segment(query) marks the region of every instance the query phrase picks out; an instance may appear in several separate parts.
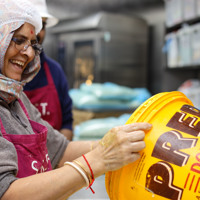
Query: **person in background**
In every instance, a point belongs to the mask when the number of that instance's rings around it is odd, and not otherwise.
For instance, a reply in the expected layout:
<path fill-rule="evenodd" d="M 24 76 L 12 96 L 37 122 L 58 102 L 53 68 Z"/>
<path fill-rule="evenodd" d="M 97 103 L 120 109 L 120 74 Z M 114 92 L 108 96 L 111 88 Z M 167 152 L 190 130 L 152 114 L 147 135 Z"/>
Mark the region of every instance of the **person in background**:
<path fill-rule="evenodd" d="M 68 93 L 68 83 L 64 72 L 62 68 L 59 63 L 47 56 L 43 51 L 40 55 L 41 64 L 41 68 L 39 72 L 33 80 L 25 85 L 24 91 L 32 103 L 37 107 L 41 114 L 43 119 L 47 121 L 56 129 L 64 135 L 68 140 L 72 140 L 73 136 L 72 126 L 73 122 L 72 111 L 72 101 Z M 29 1 L 35 6 L 39 13 L 42 18 L 42 29 L 37 36 L 39 44 L 42 44 L 45 38 L 46 27 L 52 27 L 58 23 L 58 19 L 48 13 L 48 9 L 46 4 L 46 0 L 33 0 Z"/>
<path fill-rule="evenodd" d="M 56 130 L 46 121 L 42 119 L 38 109 L 32 104 L 23 91 L 23 86 L 28 82 L 32 80 L 39 70 L 40 66 L 39 54 L 42 50 L 37 41 L 37 33 L 39 33 L 42 27 L 42 22 L 41 18 L 30 2 L 26 0 L 1 0 L 0 3 L 0 103 L 0 199 L 3 200 L 52 200 L 65 199 L 85 186 L 91 188 L 95 178 L 109 171 L 116 170 L 140 158 L 140 151 L 145 148 L 145 143 L 143 140 L 145 136 L 145 132 L 151 129 L 150 123 L 136 123 L 120 126 L 113 128 L 99 141 L 68 141 L 66 137 Z"/>

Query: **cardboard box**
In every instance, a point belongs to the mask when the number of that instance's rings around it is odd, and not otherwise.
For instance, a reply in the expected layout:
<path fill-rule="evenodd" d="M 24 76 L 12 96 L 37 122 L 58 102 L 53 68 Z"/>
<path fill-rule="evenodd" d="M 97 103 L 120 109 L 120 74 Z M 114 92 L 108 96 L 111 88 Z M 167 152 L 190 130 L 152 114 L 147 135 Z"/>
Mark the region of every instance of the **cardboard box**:
<path fill-rule="evenodd" d="M 73 115 L 74 121 L 73 126 L 74 126 L 81 123 L 82 122 L 92 119 L 99 118 L 114 117 L 118 117 L 123 114 L 128 113 L 132 114 L 134 110 L 118 111 L 120 110 L 114 111 L 108 111 L 96 112 L 85 110 L 83 110 L 73 109 Z"/>

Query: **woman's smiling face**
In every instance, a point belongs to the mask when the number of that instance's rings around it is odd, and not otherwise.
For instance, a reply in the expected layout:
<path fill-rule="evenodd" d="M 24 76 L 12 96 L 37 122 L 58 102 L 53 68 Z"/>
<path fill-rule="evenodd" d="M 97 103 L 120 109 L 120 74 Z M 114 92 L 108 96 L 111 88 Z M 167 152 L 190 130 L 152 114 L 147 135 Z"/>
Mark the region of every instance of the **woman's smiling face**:
<path fill-rule="evenodd" d="M 35 52 L 33 48 L 30 46 L 25 50 L 19 50 L 16 48 L 16 44 L 15 42 L 11 40 L 10 44 L 6 52 L 4 59 L 4 65 L 1 71 L 2 71 L 2 74 L 9 78 L 13 79 L 17 81 L 21 81 L 22 75 L 22 74 L 28 63 L 29 63 L 33 60 L 35 56 Z M 35 43 L 36 39 L 35 30 L 34 26 L 28 23 L 23 24 L 20 28 L 16 30 L 13 36 L 13 38 L 21 38 L 25 39 L 26 43 L 26 44 L 30 44 Z"/>

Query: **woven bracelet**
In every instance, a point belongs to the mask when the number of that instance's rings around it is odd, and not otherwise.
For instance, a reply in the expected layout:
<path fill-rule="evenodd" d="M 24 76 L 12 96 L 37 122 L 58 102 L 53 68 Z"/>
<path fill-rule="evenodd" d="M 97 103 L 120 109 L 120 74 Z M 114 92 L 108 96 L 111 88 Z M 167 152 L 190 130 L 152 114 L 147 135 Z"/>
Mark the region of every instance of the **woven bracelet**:
<path fill-rule="evenodd" d="M 92 181 L 89 185 L 88 187 L 90 188 L 94 195 L 94 193 L 95 193 L 93 189 L 91 187 L 94 182 L 95 178 L 94 180 L 94 175 L 91 167 L 84 154 L 82 155 L 89 168 L 91 173 Z"/>

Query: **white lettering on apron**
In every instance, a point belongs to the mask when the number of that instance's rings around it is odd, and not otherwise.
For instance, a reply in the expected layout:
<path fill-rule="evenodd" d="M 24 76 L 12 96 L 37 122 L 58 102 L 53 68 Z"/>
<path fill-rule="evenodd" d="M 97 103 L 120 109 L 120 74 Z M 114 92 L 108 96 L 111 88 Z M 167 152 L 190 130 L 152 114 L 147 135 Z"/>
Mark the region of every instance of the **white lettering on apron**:
<path fill-rule="evenodd" d="M 48 103 L 40 103 L 40 105 L 42 108 L 42 115 L 46 115 L 46 108 L 48 105 Z"/>
<path fill-rule="evenodd" d="M 32 164 L 32 169 L 36 171 L 36 173 L 38 173 L 38 169 L 35 167 L 34 166 L 35 163 L 37 163 L 37 161 L 33 161 Z"/>
<path fill-rule="evenodd" d="M 37 161 L 33 161 L 31 165 L 32 169 L 37 172 L 36 173 L 36 174 L 39 173 L 43 172 L 47 170 L 47 167 L 46 168 L 43 166 L 45 161 L 46 165 L 47 166 L 48 166 L 48 163 L 50 159 L 48 155 L 49 154 L 46 154 L 45 159 L 44 161 L 43 159 L 43 164 L 39 169 L 34 166 L 34 164 L 35 164 L 39 163 Z"/>

